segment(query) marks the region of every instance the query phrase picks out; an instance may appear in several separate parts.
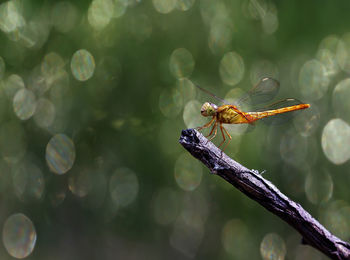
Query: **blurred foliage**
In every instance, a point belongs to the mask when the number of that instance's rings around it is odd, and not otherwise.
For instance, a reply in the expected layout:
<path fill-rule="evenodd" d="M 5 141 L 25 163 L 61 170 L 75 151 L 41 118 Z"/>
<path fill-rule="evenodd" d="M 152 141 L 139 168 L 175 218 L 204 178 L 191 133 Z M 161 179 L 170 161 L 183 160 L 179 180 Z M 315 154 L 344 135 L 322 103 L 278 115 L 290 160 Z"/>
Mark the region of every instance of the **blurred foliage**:
<path fill-rule="evenodd" d="M 247 91 L 263 77 L 273 77 L 281 82 L 278 98 L 294 97 L 311 104 L 311 108 L 297 113 L 292 120 L 281 125 L 267 125 L 258 121 L 251 132 L 244 126 L 227 126 L 233 138 L 225 152 L 249 168 L 266 170 L 265 177 L 270 180 L 284 193 L 300 203 L 334 234 L 345 240 L 350 238 L 349 197 L 350 115 L 350 23 L 348 12 L 350 5 L 348 1 L 334 1 L 212 0 L 151 0 L 36 1 L 15 0 L 0 2 L 0 224 L 2 228 L 1 259 L 23 258 L 36 259 L 325 259 L 317 250 L 300 245 L 301 238 L 297 232 L 216 176 L 212 175 L 177 143 L 181 129 L 203 125 L 208 120 L 200 115 L 201 103 L 213 99 L 196 88 L 195 83 L 230 101 Z M 220 135 L 213 141 L 218 144 L 222 140 Z"/>

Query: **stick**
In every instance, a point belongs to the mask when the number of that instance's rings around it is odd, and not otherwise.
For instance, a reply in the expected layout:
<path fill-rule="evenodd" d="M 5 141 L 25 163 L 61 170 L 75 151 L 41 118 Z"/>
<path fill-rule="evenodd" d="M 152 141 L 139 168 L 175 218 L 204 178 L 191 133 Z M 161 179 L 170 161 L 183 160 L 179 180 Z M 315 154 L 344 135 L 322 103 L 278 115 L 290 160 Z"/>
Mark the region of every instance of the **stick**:
<path fill-rule="evenodd" d="M 302 242 L 311 246 L 319 250 L 332 259 L 350 259 L 350 244 L 333 235 L 297 203 L 293 201 L 281 192 L 270 182 L 262 177 L 257 171 L 248 169 L 232 159 L 225 154 L 212 143 L 207 140 L 202 134 L 193 129 L 187 129 L 182 131 L 179 142 L 185 148 L 196 158 L 208 167 L 211 172 L 223 178 L 249 197 L 257 202 L 265 208 L 282 219 L 299 232 L 302 236 Z"/>

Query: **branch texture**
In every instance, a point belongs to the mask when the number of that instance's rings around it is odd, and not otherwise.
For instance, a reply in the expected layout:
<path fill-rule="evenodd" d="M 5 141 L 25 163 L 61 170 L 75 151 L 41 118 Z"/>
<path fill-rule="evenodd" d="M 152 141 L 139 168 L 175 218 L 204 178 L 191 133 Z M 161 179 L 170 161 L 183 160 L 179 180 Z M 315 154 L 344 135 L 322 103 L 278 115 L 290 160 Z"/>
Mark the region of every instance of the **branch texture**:
<path fill-rule="evenodd" d="M 272 183 L 262 177 L 257 171 L 248 169 L 232 159 L 225 154 L 212 143 L 207 140 L 202 134 L 193 129 L 187 129 L 182 131 L 179 142 L 185 148 L 196 158 L 206 165 L 212 173 L 218 175 L 223 178 L 249 197 L 260 204 L 268 210 L 282 219 L 299 232 L 302 236 L 303 242 L 319 250 L 332 259 L 350 259 L 350 244 L 333 235 L 306 211 L 298 204 L 279 191 Z"/>

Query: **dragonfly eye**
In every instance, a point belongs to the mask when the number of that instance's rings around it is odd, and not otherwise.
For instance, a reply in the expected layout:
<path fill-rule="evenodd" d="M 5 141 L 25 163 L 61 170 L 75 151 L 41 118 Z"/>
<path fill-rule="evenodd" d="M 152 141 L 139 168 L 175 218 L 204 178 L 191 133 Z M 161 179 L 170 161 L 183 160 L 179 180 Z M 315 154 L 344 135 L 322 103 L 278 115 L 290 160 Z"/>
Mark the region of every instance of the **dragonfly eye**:
<path fill-rule="evenodd" d="M 216 113 L 217 106 L 214 104 L 207 102 L 205 103 L 204 103 L 201 109 L 201 114 L 204 116 L 214 116 Z"/>

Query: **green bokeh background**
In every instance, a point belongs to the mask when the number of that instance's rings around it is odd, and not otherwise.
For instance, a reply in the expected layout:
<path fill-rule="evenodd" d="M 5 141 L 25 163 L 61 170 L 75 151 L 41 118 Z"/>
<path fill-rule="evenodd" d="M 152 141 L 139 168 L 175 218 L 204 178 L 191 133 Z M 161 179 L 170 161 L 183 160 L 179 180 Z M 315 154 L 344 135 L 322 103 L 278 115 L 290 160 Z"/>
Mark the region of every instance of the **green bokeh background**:
<path fill-rule="evenodd" d="M 313 248 L 300 245 L 301 236 L 281 220 L 204 168 L 200 184 L 190 191 L 182 189 L 175 176 L 175 164 L 186 152 L 178 143 L 181 130 L 186 128 L 183 118 L 185 103 L 178 107 L 174 105 L 178 112 L 171 116 L 161 113 L 160 95 L 166 89 L 180 93 L 179 99 L 185 98 L 179 87 L 179 80 L 171 72 L 169 62 L 174 49 L 185 48 L 190 52 L 195 63 L 194 68 L 188 79 L 224 97 L 231 88 L 237 87 L 247 91 L 252 85 L 250 75 L 254 62 L 267 59 L 278 71 L 277 79 L 282 83 L 279 97 L 295 97 L 310 103 L 316 110 L 311 132 L 305 137 L 301 136 L 295 119 L 277 127 L 258 123 L 253 131 L 234 138 L 226 153 L 247 167 L 266 171 L 266 178 L 270 180 L 284 193 L 299 203 L 331 231 L 346 241 L 350 236 L 350 220 L 346 213 L 349 208 L 349 163 L 334 164 L 325 156 L 321 143 L 322 131 L 329 120 L 340 117 L 348 124 L 347 115 L 337 114 L 332 105 L 333 90 L 340 81 L 347 78 L 349 71 L 340 69 L 329 77 L 328 89 L 318 98 L 308 99 L 301 91 L 299 75 L 304 63 L 315 58 L 322 40 L 332 34 L 340 38 L 350 31 L 349 1 L 225 1 L 195 0 L 187 12 L 175 9 L 166 14 L 158 12 L 155 7 L 159 1 L 128 0 L 111 2 L 128 4 L 124 14 L 119 17 L 112 17 L 106 25 L 99 28 L 94 27 L 89 20 L 90 1 L 70 1 L 76 13 L 76 19 L 69 31 L 65 32 L 53 23 L 53 10 L 59 1 L 37 1 L 15 1 L 27 24 L 36 21 L 40 26 L 25 32 L 35 43 L 31 47 L 21 36 L 21 28 L 12 32 L 0 31 L 0 54 L 5 64 L 5 72 L 0 78 L 3 89 L 9 75 L 16 74 L 22 78 L 26 87 L 30 85 L 30 75 L 48 53 L 55 53 L 61 57 L 69 79 L 65 87 L 67 91 L 57 104 L 49 92 L 42 94 L 56 105 L 57 114 L 52 127 L 42 128 L 31 118 L 22 121 L 15 114 L 12 102 L 2 90 L 0 124 L 5 125 L 10 122 L 20 129 L 24 144 L 22 154 L 12 161 L 2 154 L 0 177 L 0 228 L 12 214 L 23 213 L 33 222 L 37 235 L 35 247 L 28 259 L 262 259 L 260 244 L 266 234 L 275 233 L 286 243 L 285 259 L 326 259 Z M 45 159 L 46 147 L 51 137 L 59 133 L 67 135 L 74 143 L 76 157 L 72 169 L 63 175 L 54 174 L 49 168 Z M 13 180 L 16 169 L 23 161 L 35 164 L 41 171 L 44 188 L 40 198 L 19 197 Z M 111 196 L 111 177 L 119 168 L 128 168 L 137 178 L 136 198 L 126 206 L 115 208 Z M 238 53 L 244 61 L 245 69 L 243 79 L 233 87 L 221 81 L 219 69 L 224 54 L 232 51 Z M 93 56 L 96 65 L 92 78 L 80 82 L 72 75 L 71 62 L 73 53 L 84 48 Z M 209 47 L 210 26 L 204 13 L 222 20 L 229 32 L 229 42 L 214 50 Z M 256 8 L 275 14 L 278 22 L 277 29 L 270 32 L 263 28 L 263 17 Z M 164 189 L 174 195 L 161 207 L 157 203 Z M 7 140 L 17 140 L 16 132 L 10 132 L 13 136 L 2 136 L 0 146 L 12 146 Z M 155 216 L 158 211 L 170 214 L 168 223 L 160 223 Z M 312 202 L 307 196 L 305 186 L 322 199 Z M 0 243 L 0 259 L 13 259 Z M 231 220 L 235 223 L 225 243 L 225 231 Z M 314 175 L 312 189 L 305 184 L 311 171 Z M 196 93 L 196 99 L 200 102 L 206 101 L 202 94 Z M 287 153 L 283 158 L 283 142 L 287 143 Z M 277 249 L 269 248 L 266 252 L 277 253 Z M 169 107 L 178 101 L 169 99 Z M 192 117 L 201 117 L 199 112 Z M 332 185 L 333 192 L 327 192 Z M 188 167 L 191 175 L 191 163 Z"/>

